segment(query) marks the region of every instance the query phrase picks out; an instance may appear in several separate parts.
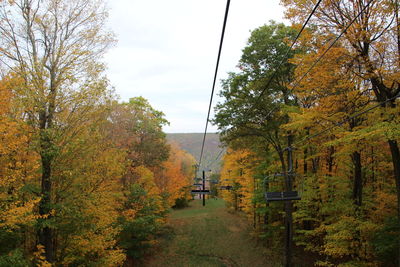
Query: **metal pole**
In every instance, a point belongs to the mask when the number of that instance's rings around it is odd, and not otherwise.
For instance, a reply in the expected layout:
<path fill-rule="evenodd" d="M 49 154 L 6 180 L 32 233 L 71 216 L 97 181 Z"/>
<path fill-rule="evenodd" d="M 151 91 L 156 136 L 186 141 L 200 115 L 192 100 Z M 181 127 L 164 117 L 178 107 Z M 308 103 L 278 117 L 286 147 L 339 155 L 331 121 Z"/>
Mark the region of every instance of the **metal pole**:
<path fill-rule="evenodd" d="M 197 177 L 198 177 L 197 175 L 199 167 L 199 165 L 197 164 L 192 165 L 194 166 L 195 170 L 195 176 L 194 174 L 195 183 L 198 183 Z M 201 194 L 198 194 L 198 197 L 201 198 Z M 196 188 L 197 189 L 198 189 L 197 185 Z"/>
<path fill-rule="evenodd" d="M 202 188 L 203 192 L 202 197 L 203 202 L 202 205 L 205 206 L 205 193 L 204 195 L 205 187 L 205 172 L 203 169 L 202 174 L 203 181 Z"/>
<path fill-rule="evenodd" d="M 253 198 L 253 228 L 256 229 L 256 202 Z M 256 180 L 254 175 L 253 177 L 253 196 L 255 196 L 256 192 Z"/>
<path fill-rule="evenodd" d="M 285 240 L 285 260 L 284 267 L 292 267 L 292 254 L 293 232 L 293 228 L 292 209 L 293 211 L 292 202 L 289 200 L 285 202 L 285 209 L 286 213 L 285 220 L 285 233 L 286 231 Z M 292 191 L 292 182 L 293 166 L 292 151 L 291 142 L 291 138 L 289 135 L 288 140 L 289 145 L 288 150 L 288 170 L 286 174 L 286 191 Z"/>
<path fill-rule="evenodd" d="M 197 177 L 198 167 L 199 167 L 198 164 L 194 164 L 195 172 L 195 177 Z"/>

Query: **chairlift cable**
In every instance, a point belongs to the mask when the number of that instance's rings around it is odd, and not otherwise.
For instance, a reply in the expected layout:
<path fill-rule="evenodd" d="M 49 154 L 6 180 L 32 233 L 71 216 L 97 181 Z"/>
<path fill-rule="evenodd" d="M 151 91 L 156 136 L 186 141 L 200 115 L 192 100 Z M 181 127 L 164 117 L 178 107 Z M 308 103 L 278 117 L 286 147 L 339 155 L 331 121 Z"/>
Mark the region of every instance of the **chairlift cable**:
<path fill-rule="evenodd" d="M 206 168 L 206 169 L 210 169 L 212 163 L 217 161 L 224 151 L 226 151 L 226 149 L 224 148 L 222 148 L 214 160 L 211 162 L 209 164 Z"/>
<path fill-rule="evenodd" d="M 216 80 L 220 58 L 227 20 L 229 10 L 230 0 L 227 1 L 224 20 L 221 37 L 219 50 L 217 60 L 213 83 L 210 99 L 205 127 L 199 160 L 199 166 L 201 165 L 204 149 L 205 142 L 210 114 L 212 103 L 215 87 Z M 275 76 L 277 71 L 281 66 L 287 58 L 290 52 L 297 41 L 301 35 L 309 21 L 322 1 L 323 0 L 319 0 L 303 24 L 301 29 L 293 42 L 286 52 L 284 59 L 280 62 L 276 70 L 270 78 L 266 85 L 264 89 L 259 95 L 256 100 L 256 104 L 265 92 Z M 255 106 L 255 105 L 249 109 L 249 110 Z"/>
<path fill-rule="evenodd" d="M 230 4 L 230 0 L 227 0 L 224 19 L 221 36 L 219 48 L 216 65 L 213 82 L 210 98 L 207 116 L 205 127 L 202 144 L 201 149 L 201 151 L 199 161 L 199 168 L 201 165 L 201 163 L 203 155 L 205 142 L 210 114 L 215 87 L 219 64 L 222 48 L 224 37 L 227 20 L 229 9 Z"/>
<path fill-rule="evenodd" d="M 293 87 L 289 90 L 293 92 L 294 90 L 299 84 L 306 76 L 326 54 L 333 46 L 346 32 L 350 27 L 356 20 L 374 0 L 370 0 L 363 8 L 350 22 L 341 32 L 323 53 L 320 57 L 316 59 L 306 72 L 304 73 L 300 79 L 296 80 L 294 85 L 293 86 Z M 249 110 L 251 110 L 251 108 L 255 107 L 257 103 L 266 90 L 270 84 L 276 73 L 275 71 L 272 76 L 268 81 L 266 86 L 257 99 L 256 102 Z M 269 116 L 277 109 L 277 105 L 275 107 L 271 109 L 267 116 Z M 308 22 L 308 21 L 311 16 L 312 12 L 306 22 Z M 316 6 L 320 4 L 318 2 Z M 313 11 L 315 11 L 315 7 Z"/>
<path fill-rule="evenodd" d="M 270 84 L 274 78 L 277 72 L 280 68 L 283 63 L 287 60 L 290 52 L 294 46 L 300 36 L 311 18 L 315 12 L 322 0 L 319 0 L 315 6 L 314 7 L 312 11 L 309 15 L 295 39 L 289 48 L 288 48 L 284 57 L 280 62 L 277 67 L 276 70 L 268 81 L 267 84 L 263 90 L 259 95 L 257 98 L 256 102 L 259 100 L 268 88 Z"/>
<path fill-rule="evenodd" d="M 396 99 L 396 98 L 400 97 L 400 92 L 394 96 L 371 107 L 370 107 L 363 111 L 357 113 L 351 116 L 346 119 L 339 122 L 323 130 L 305 138 L 297 142 L 293 143 L 293 145 L 297 144 L 297 145 L 323 134 L 335 128 L 336 127 L 343 125 L 344 123 L 353 119 L 367 113 L 376 108 Z M 300 200 L 302 196 L 299 196 L 297 191 L 285 191 L 281 192 L 264 192 L 265 196 L 267 202 L 275 201 L 294 200 Z M 285 148 L 285 150 L 293 147 L 293 146 Z M 265 178 L 264 181 L 265 183 Z"/>
<path fill-rule="evenodd" d="M 295 81 L 295 83 L 291 90 L 292 92 L 299 84 L 311 70 L 312 69 L 314 68 L 316 64 L 320 62 L 320 61 L 333 46 L 347 31 L 350 27 L 356 20 L 356 19 L 360 17 L 361 15 L 365 10 L 365 9 L 369 7 L 369 5 L 375 0 L 372 0 L 368 2 L 361 10 L 341 32 L 323 53 L 320 57 L 318 57 L 304 74 L 303 74 L 299 80 Z"/>
<path fill-rule="evenodd" d="M 400 97 L 400 92 L 394 96 L 371 107 L 370 107 L 363 111 L 356 113 L 349 117 L 329 127 L 303 139 L 293 143 L 293 145 L 297 145 L 307 141 L 323 134 L 337 127 L 342 125 L 347 122 L 355 118 L 367 113 L 376 108 L 396 99 L 396 98 Z"/>
<path fill-rule="evenodd" d="M 266 85 L 256 99 L 254 105 L 249 108 L 246 113 L 247 113 L 253 108 L 254 108 L 266 91 L 275 77 L 277 72 L 281 67 L 283 63 L 287 60 L 290 52 L 298 40 L 304 30 L 306 26 L 318 7 L 322 0 L 319 0 L 316 4 L 304 23 L 303 24 L 301 29 L 298 33 L 295 39 L 292 43 L 290 47 L 288 48 L 284 57 L 280 62 L 277 67 L 275 71 L 269 79 Z M 272 111 L 271 109 L 271 112 L 267 115 L 269 116 Z"/>

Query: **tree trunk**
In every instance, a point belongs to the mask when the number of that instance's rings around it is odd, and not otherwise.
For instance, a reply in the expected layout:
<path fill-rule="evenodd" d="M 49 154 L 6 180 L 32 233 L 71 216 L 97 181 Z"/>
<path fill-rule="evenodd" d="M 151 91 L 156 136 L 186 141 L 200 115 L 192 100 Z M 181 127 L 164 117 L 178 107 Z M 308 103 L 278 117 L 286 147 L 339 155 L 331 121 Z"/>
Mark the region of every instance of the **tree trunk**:
<path fill-rule="evenodd" d="M 394 175 L 396 184 L 397 200 L 397 212 L 398 222 L 400 226 L 400 154 L 398 145 L 396 140 L 388 140 L 389 145 L 392 157 L 392 161 L 394 169 Z M 399 248 L 398 255 L 398 263 L 400 267 L 400 239 L 399 237 L 398 244 Z"/>
<path fill-rule="evenodd" d="M 399 12 L 399 5 L 397 0 L 393 2 L 395 2 L 395 13 L 396 23 L 397 47 L 397 52 L 398 60 L 397 64 L 399 68 L 400 66 L 400 29 Z"/>
<path fill-rule="evenodd" d="M 392 161 L 394 170 L 394 174 L 396 185 L 397 196 L 398 204 L 398 214 L 400 219 L 400 154 L 398 145 L 396 140 L 390 140 L 388 141 L 392 157 Z"/>
<path fill-rule="evenodd" d="M 306 148 L 305 147 L 303 154 L 303 171 L 304 175 L 306 175 L 308 171 L 307 158 L 308 149 Z"/>
<path fill-rule="evenodd" d="M 319 157 L 315 157 L 311 159 L 312 163 L 312 173 L 315 174 L 317 173 L 318 169 L 319 161 Z M 313 155 L 316 152 L 314 151 L 313 150 L 311 154 Z"/>
<path fill-rule="evenodd" d="M 284 267 L 288 267 L 292 266 L 292 261 L 293 239 L 293 217 L 292 219 L 293 206 L 292 201 L 285 201 L 285 214 L 286 212 L 285 221 L 285 258 Z M 285 191 L 292 191 L 293 189 L 292 179 L 293 167 L 292 148 L 291 146 L 293 137 L 289 133 L 288 138 L 288 155 L 287 159 L 288 165 L 288 169 L 286 172 L 286 182 Z"/>
<path fill-rule="evenodd" d="M 53 230 L 45 221 L 49 222 L 52 216 L 50 215 L 53 203 L 51 199 L 52 191 L 52 182 L 51 180 L 52 164 L 54 157 L 54 149 L 52 141 L 48 131 L 53 127 L 53 117 L 55 109 L 55 89 L 51 87 L 50 90 L 51 91 L 49 99 L 48 110 L 44 107 L 40 114 L 40 147 L 41 149 L 40 154 L 42 166 L 41 193 L 42 198 L 39 204 L 39 215 L 47 217 L 41 219 L 42 223 L 43 223 L 38 231 L 39 243 L 44 246 L 46 260 L 50 263 L 54 262 L 55 255 L 54 236 Z M 52 81 L 50 85 L 54 85 Z"/>
<path fill-rule="evenodd" d="M 284 266 L 286 267 L 290 267 L 292 264 L 291 258 L 292 256 L 293 224 L 292 213 L 292 205 L 291 201 L 285 201 L 284 206 L 285 216 L 284 220 L 285 230 L 285 237 Z M 285 175 L 285 191 L 292 191 L 292 186 L 286 165 L 284 155 L 282 149 L 277 149 L 278 154 L 281 162 L 281 167 L 282 171 Z M 288 155 L 288 167 L 291 172 L 292 165 L 291 156 Z M 291 142 L 291 135 L 288 138 L 288 145 L 290 148 Z"/>
<path fill-rule="evenodd" d="M 335 150 L 334 146 L 330 146 L 329 150 L 328 163 L 327 161 L 328 169 L 329 176 L 331 176 L 333 171 L 334 160 L 333 155 L 335 151 Z"/>
<path fill-rule="evenodd" d="M 51 216 L 49 214 L 51 210 L 51 192 L 52 188 L 51 183 L 51 166 L 52 158 L 50 148 L 51 147 L 50 140 L 46 135 L 47 134 L 42 134 L 41 141 L 41 148 L 42 150 L 40 154 L 41 158 L 42 166 L 41 193 L 42 198 L 39 205 L 39 214 L 42 216 L 49 216 L 41 221 L 43 222 L 49 220 Z M 51 263 L 54 261 L 53 229 L 48 226 L 41 227 L 38 232 L 39 238 L 39 243 L 44 246 L 46 260 Z"/>
<path fill-rule="evenodd" d="M 363 185 L 362 178 L 361 157 L 361 156 L 360 152 L 356 151 L 352 153 L 352 159 L 354 166 L 354 175 L 353 180 L 354 178 L 353 185 L 353 195 L 352 193 L 353 200 L 355 205 L 360 206 L 362 205 L 362 189 Z"/>
<path fill-rule="evenodd" d="M 256 229 L 256 218 L 257 220 L 256 213 L 256 201 L 253 201 L 253 229 Z M 256 184 L 256 179 L 254 175 L 253 177 L 253 196 L 257 195 L 256 194 L 257 187 Z"/>
<path fill-rule="evenodd" d="M 390 147 L 394 169 L 394 173 L 396 182 L 397 202 L 397 204 L 398 224 L 400 225 L 400 156 L 399 149 L 397 143 L 397 141 L 393 140 L 389 140 L 388 142 Z M 395 10 L 397 37 L 397 54 L 398 58 L 397 63 L 398 67 L 400 67 L 400 32 L 399 9 L 399 4 L 397 0 L 395 2 Z M 399 249 L 398 254 L 398 263 L 399 267 L 400 267 L 400 239 L 399 237 L 398 245 Z"/>
<path fill-rule="evenodd" d="M 376 190 L 376 185 L 375 168 L 375 163 L 374 148 L 375 147 L 371 146 L 371 166 L 372 164 L 371 169 L 371 180 L 372 186 L 374 193 Z"/>

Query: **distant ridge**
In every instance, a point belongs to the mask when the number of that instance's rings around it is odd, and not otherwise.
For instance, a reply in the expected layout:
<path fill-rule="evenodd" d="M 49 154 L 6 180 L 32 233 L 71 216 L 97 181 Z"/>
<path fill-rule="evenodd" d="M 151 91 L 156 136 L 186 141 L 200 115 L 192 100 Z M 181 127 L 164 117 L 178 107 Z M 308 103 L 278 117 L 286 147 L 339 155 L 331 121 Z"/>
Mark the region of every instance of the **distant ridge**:
<path fill-rule="evenodd" d="M 217 161 L 215 160 L 221 151 L 222 147 L 220 147 L 219 135 L 216 133 L 207 133 L 205 145 L 203 154 L 202 165 L 211 169 L 215 172 L 219 172 L 221 168 L 221 162 L 222 154 Z M 167 140 L 171 142 L 172 141 L 178 143 L 182 149 L 193 155 L 198 162 L 199 159 L 203 137 L 204 133 L 167 133 Z"/>

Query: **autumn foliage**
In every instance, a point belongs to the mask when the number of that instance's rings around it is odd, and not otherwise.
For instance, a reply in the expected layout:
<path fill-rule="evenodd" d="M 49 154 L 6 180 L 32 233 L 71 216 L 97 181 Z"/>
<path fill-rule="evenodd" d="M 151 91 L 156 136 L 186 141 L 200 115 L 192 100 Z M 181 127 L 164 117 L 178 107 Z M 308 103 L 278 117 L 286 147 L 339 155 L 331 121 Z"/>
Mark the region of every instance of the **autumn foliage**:
<path fill-rule="evenodd" d="M 0 266 L 121 266 L 136 260 L 145 253 L 145 249 L 156 243 L 156 237 L 164 226 L 166 214 L 178 199 L 187 197 L 189 178 L 192 174 L 193 158 L 174 145 L 168 145 L 162 127 L 168 123 L 163 113 L 152 108 L 146 99 L 139 97 L 132 98 L 127 102 L 118 101 L 104 74 L 104 66 L 99 60 L 109 46 L 114 42 L 113 35 L 102 28 L 107 15 L 101 1 L 0 1 L 0 60 L 7 75 L 1 77 L 0 84 Z"/>
<path fill-rule="evenodd" d="M 240 72 L 231 74 L 223 83 L 224 87 L 221 93 L 224 100 L 217 105 L 215 123 L 220 127 L 225 143 L 232 149 L 225 155 L 221 179 L 234 188 L 229 191 L 222 191 L 222 195 L 234 208 L 245 212 L 254 228 L 254 232 L 270 248 L 282 250 L 284 243 L 285 210 L 282 203 L 265 203 L 264 192 L 282 192 L 286 189 L 284 175 L 288 170 L 287 147 L 293 147 L 293 189 L 301 193 L 301 201 L 293 201 L 293 219 L 295 251 L 294 262 L 318 266 L 397 266 L 399 259 L 400 199 L 399 108 L 399 34 L 398 7 L 393 1 L 323 1 L 294 47 L 287 53 L 294 38 L 289 34 L 281 36 L 283 30 L 290 32 L 289 27 L 272 22 L 253 31 L 239 63 Z M 284 0 L 283 4 L 287 7 L 287 16 L 293 23 L 292 29 L 298 31 L 317 1 Z M 351 23 L 350 27 L 342 33 L 342 38 L 335 39 Z"/>

